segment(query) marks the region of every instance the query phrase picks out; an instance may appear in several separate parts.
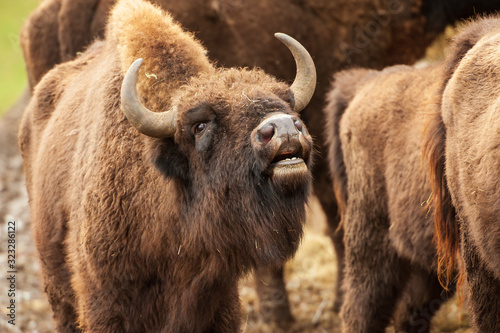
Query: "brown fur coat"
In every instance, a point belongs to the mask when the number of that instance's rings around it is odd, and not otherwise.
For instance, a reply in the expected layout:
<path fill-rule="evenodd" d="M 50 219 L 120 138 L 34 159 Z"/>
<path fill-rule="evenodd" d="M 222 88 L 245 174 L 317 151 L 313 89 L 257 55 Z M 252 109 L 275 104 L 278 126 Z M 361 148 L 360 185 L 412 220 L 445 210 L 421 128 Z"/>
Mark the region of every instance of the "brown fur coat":
<path fill-rule="evenodd" d="M 305 212 L 304 206 L 310 189 L 312 139 L 294 111 L 294 97 L 288 86 L 259 70 L 217 68 L 209 61 L 201 44 L 179 26 L 168 13 L 141 0 L 121 0 L 113 10 L 106 32 L 106 40 L 96 42 L 82 55 L 51 70 L 37 86 L 22 122 L 19 139 L 23 156 L 36 246 L 39 254 L 44 282 L 59 332 L 83 331 L 88 332 L 238 332 L 240 321 L 237 282 L 240 276 L 254 267 L 277 268 L 293 255 L 301 238 Z M 120 108 L 120 87 L 125 73 L 132 62 L 139 57 L 145 58 L 137 86 L 144 104 L 153 111 L 177 110 L 176 130 L 174 138 L 161 139 L 146 137 L 132 127 Z M 257 127 L 271 114 L 295 119 L 297 151 L 287 151 L 288 155 L 298 154 L 304 161 L 300 170 L 275 168 L 269 159 L 279 152 L 253 142 Z M 201 134 L 194 130 L 204 123 Z"/>
<path fill-rule="evenodd" d="M 391 318 L 395 317 L 396 330 L 408 332 L 429 332 L 430 319 L 447 297 L 439 284 L 436 272 L 436 254 L 432 240 L 434 233 L 432 213 L 427 211 L 425 204 L 431 194 L 430 182 L 422 155 L 423 136 L 427 114 L 437 112 L 437 100 L 440 90 L 440 79 L 444 69 L 443 64 L 421 69 L 404 66 L 390 67 L 380 72 L 362 69 L 357 69 L 339 73 L 335 77 L 334 87 L 328 97 L 329 102 L 325 110 L 327 120 L 326 133 L 329 145 L 329 159 L 336 196 L 342 215 L 346 253 L 344 288 L 345 298 L 341 312 L 343 332 L 384 332 Z"/>
<path fill-rule="evenodd" d="M 471 24 L 455 39 L 450 57 L 447 61 L 447 70 L 441 103 L 441 112 L 434 117 L 428 142 L 436 205 L 442 209 L 436 213 L 437 242 L 443 272 L 455 271 L 459 265 L 465 278 L 466 294 L 473 325 L 478 332 L 495 332 L 500 330 L 500 246 L 500 234 L 498 204 L 499 191 L 498 176 L 499 163 L 498 158 L 498 97 L 500 93 L 498 75 L 500 71 L 498 63 L 500 40 L 500 18 L 487 18 Z"/>

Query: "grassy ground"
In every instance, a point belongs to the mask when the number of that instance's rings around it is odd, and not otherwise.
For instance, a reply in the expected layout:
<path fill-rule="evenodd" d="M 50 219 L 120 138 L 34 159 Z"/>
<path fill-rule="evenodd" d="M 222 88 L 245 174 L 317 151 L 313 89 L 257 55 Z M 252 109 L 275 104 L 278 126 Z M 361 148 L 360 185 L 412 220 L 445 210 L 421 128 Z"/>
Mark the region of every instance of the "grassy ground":
<path fill-rule="evenodd" d="M 22 24 L 29 14 L 38 4 L 40 0 L 2 0 L 0 3 L 0 116 L 18 97 L 26 84 L 26 77 L 24 63 L 22 53 L 19 44 L 19 34 Z"/>

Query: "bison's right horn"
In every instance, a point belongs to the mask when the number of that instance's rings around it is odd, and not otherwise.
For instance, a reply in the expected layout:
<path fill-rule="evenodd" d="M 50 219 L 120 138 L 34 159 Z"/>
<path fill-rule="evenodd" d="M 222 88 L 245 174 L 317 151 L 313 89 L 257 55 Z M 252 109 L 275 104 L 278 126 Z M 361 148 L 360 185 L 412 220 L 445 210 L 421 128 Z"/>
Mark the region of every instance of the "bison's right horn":
<path fill-rule="evenodd" d="M 290 88 L 295 97 L 295 104 L 294 111 L 299 112 L 305 108 L 311 99 L 314 93 L 316 85 L 316 70 L 312 58 L 306 49 L 297 41 L 288 35 L 281 33 L 275 33 L 275 37 L 287 46 L 293 55 L 297 68 L 296 78 Z"/>
<path fill-rule="evenodd" d="M 121 101 L 122 109 L 130 123 L 140 132 L 148 136 L 159 138 L 164 138 L 173 137 L 175 133 L 176 117 L 176 113 L 174 110 L 158 113 L 150 111 L 142 104 L 138 95 L 136 86 L 138 73 L 143 61 L 142 59 L 137 59 L 129 68 L 123 80 L 121 91 Z"/>

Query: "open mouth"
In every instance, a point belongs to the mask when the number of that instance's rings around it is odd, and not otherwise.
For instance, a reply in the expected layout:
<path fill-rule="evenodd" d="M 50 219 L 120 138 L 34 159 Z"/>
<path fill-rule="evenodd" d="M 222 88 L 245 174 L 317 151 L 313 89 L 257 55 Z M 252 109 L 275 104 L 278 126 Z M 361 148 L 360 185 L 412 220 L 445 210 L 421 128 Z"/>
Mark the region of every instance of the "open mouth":
<path fill-rule="evenodd" d="M 305 164 L 302 154 L 299 150 L 295 152 L 284 152 L 277 154 L 271 162 L 270 166 L 271 168 L 276 167 L 285 167 L 289 166 L 290 167 L 295 166 L 299 164 Z"/>
<path fill-rule="evenodd" d="M 296 147 L 289 147 L 285 149 L 280 149 L 271 162 L 267 170 L 267 172 L 274 184 L 283 191 L 287 193 L 294 193 L 302 189 L 307 189 L 307 185 L 310 184 L 311 178 L 310 170 L 307 165 L 308 156 L 304 156 L 303 149 Z"/>

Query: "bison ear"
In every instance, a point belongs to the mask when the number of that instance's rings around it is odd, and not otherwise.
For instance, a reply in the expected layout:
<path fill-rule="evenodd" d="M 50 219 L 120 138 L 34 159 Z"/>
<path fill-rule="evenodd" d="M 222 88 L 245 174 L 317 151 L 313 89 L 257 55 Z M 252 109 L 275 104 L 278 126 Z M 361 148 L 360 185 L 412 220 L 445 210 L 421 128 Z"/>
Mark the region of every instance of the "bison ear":
<path fill-rule="evenodd" d="M 106 37 L 109 48 L 118 50 L 118 55 L 123 75 L 137 58 L 144 58 L 144 63 L 139 73 L 137 85 L 139 95 L 143 98 L 145 106 L 149 109 L 155 111 L 163 111 L 169 109 L 173 92 L 193 76 L 197 76 L 201 72 L 206 72 L 214 70 L 201 43 L 195 39 L 193 35 L 184 31 L 178 23 L 174 21 L 170 14 L 151 4 L 142 0 L 119 0 L 111 13 L 106 30 Z"/>

